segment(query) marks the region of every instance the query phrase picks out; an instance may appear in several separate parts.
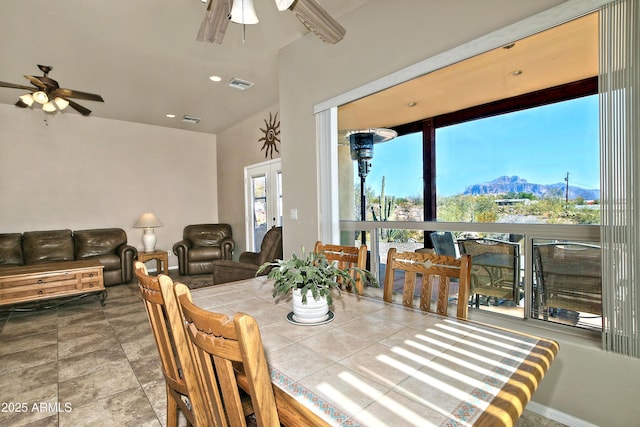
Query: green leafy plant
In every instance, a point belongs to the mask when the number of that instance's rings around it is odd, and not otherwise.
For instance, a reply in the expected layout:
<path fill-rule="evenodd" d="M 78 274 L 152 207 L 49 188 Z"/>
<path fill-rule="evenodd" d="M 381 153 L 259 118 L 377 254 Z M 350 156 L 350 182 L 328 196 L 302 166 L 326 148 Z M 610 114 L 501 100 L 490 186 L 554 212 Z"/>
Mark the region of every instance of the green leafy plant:
<path fill-rule="evenodd" d="M 361 280 L 374 286 L 378 286 L 375 276 L 367 270 L 354 267 L 344 270 L 337 267 L 335 262 L 329 262 L 324 254 L 311 252 L 306 255 L 302 247 L 302 256 L 298 257 L 294 252 L 289 259 L 264 263 L 259 267 L 256 276 L 270 268 L 268 279 L 274 279 L 274 285 L 273 296 L 275 297 L 279 294 L 286 295 L 290 290 L 301 289 L 303 305 L 307 299 L 307 291 L 311 291 L 313 298 L 326 297 L 328 305 L 332 304 L 331 290 L 336 289 L 340 292 L 340 285 L 355 287 L 355 281 L 352 272 L 360 276 Z"/>

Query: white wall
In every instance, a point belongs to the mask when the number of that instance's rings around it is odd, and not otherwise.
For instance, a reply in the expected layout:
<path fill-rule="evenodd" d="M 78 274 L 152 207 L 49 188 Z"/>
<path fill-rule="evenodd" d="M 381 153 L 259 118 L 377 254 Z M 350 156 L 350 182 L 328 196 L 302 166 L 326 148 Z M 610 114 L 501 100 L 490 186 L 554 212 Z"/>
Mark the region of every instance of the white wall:
<path fill-rule="evenodd" d="M 533 2 L 498 0 L 477 1 L 471 0 L 442 1 L 406 0 L 395 2 L 375 0 L 339 19 L 347 31 L 346 38 L 334 46 L 324 45 L 311 34 L 281 50 L 279 68 L 280 90 L 280 109 L 282 116 L 282 132 L 287 141 L 282 151 L 284 210 L 298 209 L 298 221 L 284 217 L 284 245 L 285 257 L 302 246 L 309 247 L 318 238 L 317 165 L 316 130 L 312 107 L 317 104 L 469 41 L 552 7 L 561 4 L 562 0 L 544 0 Z M 580 425 L 625 426 L 638 425 L 640 406 L 637 402 L 640 395 L 640 361 L 602 351 L 599 342 L 590 342 L 533 328 L 533 333 L 559 340 L 560 353 L 532 400 L 564 417 L 563 422 Z M 521 326 L 509 324 L 512 329 L 525 329 L 524 321 Z"/>
<path fill-rule="evenodd" d="M 218 179 L 218 210 L 220 222 L 231 224 L 235 243 L 234 259 L 238 259 L 239 254 L 246 250 L 246 237 L 244 217 L 244 188 L 243 175 L 244 167 L 270 160 L 271 156 L 265 157 L 266 151 L 262 149 L 263 141 L 258 141 L 265 135 L 261 129 L 266 129 L 266 122 L 280 122 L 279 106 L 275 105 L 250 117 L 218 134 L 217 139 Z M 274 151 L 273 159 L 279 158 L 280 154 Z M 281 151 L 283 147 L 279 144 L 275 147 Z M 283 140 L 281 134 L 279 139 Z"/>
<path fill-rule="evenodd" d="M 0 233 L 69 228 L 73 230 L 90 228 L 119 227 L 126 231 L 130 244 L 142 249 L 142 229 L 133 229 L 132 225 L 141 213 L 151 211 L 165 224 L 156 230 L 158 248 L 169 250 L 175 242 L 181 239 L 184 226 L 191 223 L 218 221 L 217 200 L 216 135 L 207 134 L 83 116 L 73 113 L 59 114 L 49 117 L 45 124 L 43 111 L 16 108 L 8 105 L 0 105 Z M 177 265 L 177 258 L 171 256 L 170 264 Z"/>

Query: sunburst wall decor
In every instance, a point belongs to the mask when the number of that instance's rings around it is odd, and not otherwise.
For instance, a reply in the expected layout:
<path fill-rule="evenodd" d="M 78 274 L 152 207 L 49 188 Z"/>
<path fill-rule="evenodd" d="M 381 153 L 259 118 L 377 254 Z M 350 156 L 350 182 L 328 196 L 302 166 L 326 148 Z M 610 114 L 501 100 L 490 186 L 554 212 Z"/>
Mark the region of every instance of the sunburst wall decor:
<path fill-rule="evenodd" d="M 280 141 L 279 134 L 280 136 L 280 122 L 277 120 L 278 112 L 273 115 L 270 113 L 269 121 L 264 120 L 265 124 L 265 129 L 261 128 L 260 127 L 260 131 L 264 133 L 264 136 L 259 139 L 258 142 L 264 142 L 260 150 L 265 150 L 265 158 L 270 155 L 270 158 L 273 158 L 273 151 L 279 153 L 277 145 Z"/>

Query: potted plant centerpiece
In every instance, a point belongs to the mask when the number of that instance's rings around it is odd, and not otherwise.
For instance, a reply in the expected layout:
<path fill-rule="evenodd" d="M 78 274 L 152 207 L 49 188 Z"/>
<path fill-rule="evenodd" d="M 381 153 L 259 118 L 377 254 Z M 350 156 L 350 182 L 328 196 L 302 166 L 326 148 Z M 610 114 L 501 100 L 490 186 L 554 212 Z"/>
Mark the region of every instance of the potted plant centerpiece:
<path fill-rule="evenodd" d="M 331 294 L 333 288 L 340 292 L 340 286 L 355 288 L 354 272 L 364 281 L 377 286 L 377 281 L 371 272 L 357 267 L 352 267 L 343 270 L 337 267 L 335 262 L 329 262 L 324 254 L 312 252 L 305 254 L 304 247 L 300 258 L 294 252 L 289 259 L 264 263 L 258 268 L 257 275 L 270 268 L 267 278 L 274 279 L 273 296 L 285 295 L 292 291 L 293 311 L 289 316 L 293 323 L 309 324 L 320 323 L 330 319 L 329 307 L 333 302 Z"/>

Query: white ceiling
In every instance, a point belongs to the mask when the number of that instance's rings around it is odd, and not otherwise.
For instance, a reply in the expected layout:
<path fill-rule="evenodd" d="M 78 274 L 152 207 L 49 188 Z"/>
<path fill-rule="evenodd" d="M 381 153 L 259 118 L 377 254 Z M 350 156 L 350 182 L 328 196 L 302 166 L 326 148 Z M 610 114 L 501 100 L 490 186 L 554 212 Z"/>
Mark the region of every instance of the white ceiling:
<path fill-rule="evenodd" d="M 277 54 L 280 49 L 308 32 L 291 11 L 278 12 L 273 0 L 258 0 L 254 2 L 260 23 L 246 27 L 246 43 L 242 43 L 242 25 L 230 23 L 222 45 L 195 41 L 207 5 L 199 0 L 1 0 L 0 5 L 0 81 L 29 86 L 23 75 L 42 75 L 36 64 L 54 66 L 49 76 L 58 81 L 61 87 L 103 95 L 105 103 L 76 100 L 92 111 L 92 116 L 209 133 L 216 133 L 278 102 Z M 340 22 L 340 17 L 370 0 L 318 0 Z M 0 103 L 13 105 L 24 90 L 0 87 Z M 245 91 L 229 88 L 225 83 L 235 77 L 254 82 L 254 86 Z M 198 125 L 181 122 L 182 115 L 191 115 L 203 119 Z M 207 78 L 214 74 L 222 77 L 221 83 L 213 83 Z M 173 120 L 164 116 L 169 112 L 177 115 Z M 78 114 L 72 108 L 62 114 Z"/>

